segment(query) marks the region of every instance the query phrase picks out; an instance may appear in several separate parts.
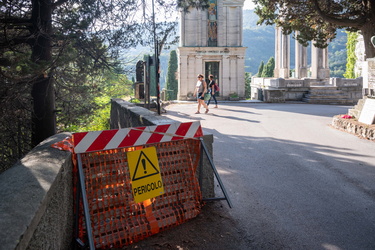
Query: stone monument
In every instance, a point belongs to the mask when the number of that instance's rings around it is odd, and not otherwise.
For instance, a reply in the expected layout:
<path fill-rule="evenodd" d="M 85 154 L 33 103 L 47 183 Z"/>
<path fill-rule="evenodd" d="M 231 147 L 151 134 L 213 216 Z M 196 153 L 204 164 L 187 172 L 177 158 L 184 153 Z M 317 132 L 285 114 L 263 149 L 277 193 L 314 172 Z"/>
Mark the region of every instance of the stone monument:
<path fill-rule="evenodd" d="M 375 67 L 375 58 L 368 58 L 364 64 L 363 70 L 364 86 L 363 85 L 364 90 L 364 94 L 365 98 L 363 107 L 360 113 L 359 120 L 357 121 L 370 125 L 375 123 Z M 375 47 L 375 36 L 371 37 L 371 42 L 374 47 Z"/>
<path fill-rule="evenodd" d="M 375 98 L 375 58 L 370 58 L 366 60 L 367 62 L 366 69 L 367 67 L 367 72 L 365 73 L 366 75 L 368 91 L 367 95 Z M 371 42 L 375 49 L 375 36 L 372 36 L 371 38 Z"/>
<path fill-rule="evenodd" d="M 204 74 L 207 81 L 209 74 L 212 74 L 220 87 L 220 98 L 227 99 L 234 94 L 244 98 L 245 84 L 245 57 L 246 47 L 242 47 L 243 21 L 243 16 L 242 12 L 244 0 L 209 0 L 209 8 L 204 10 L 199 10 L 195 8 L 190 8 L 188 13 L 181 12 L 180 31 L 180 44 L 177 50 L 178 60 L 178 94 L 177 98 L 180 100 L 196 100 L 192 95 L 197 81 L 197 74 Z"/>
<path fill-rule="evenodd" d="M 295 39 L 294 53 L 295 57 L 294 62 L 294 69 L 291 68 L 291 54 L 292 54 L 290 42 L 292 34 L 287 35 L 283 33 L 282 27 L 275 26 L 275 65 L 273 77 L 260 77 L 256 75 L 252 77 L 251 84 L 251 99 L 260 100 L 266 102 L 274 102 L 301 101 L 309 103 L 322 104 L 332 104 L 353 105 L 359 101 L 363 96 L 362 77 L 351 79 L 331 77 L 330 72 L 328 56 L 328 48 L 317 48 L 312 40 L 309 46 L 312 54 L 308 55 L 308 48 Z M 311 66 L 308 66 L 308 59 L 311 59 Z M 294 36 L 298 35 L 298 31 L 294 31 Z"/>
<path fill-rule="evenodd" d="M 353 109 L 349 109 L 348 114 L 358 119 L 359 122 L 369 125 L 375 124 L 375 58 L 367 58 L 363 63 L 362 71 L 363 77 L 363 99 L 360 99 L 357 104 Z M 375 35 L 371 39 L 372 44 L 375 48 Z"/>

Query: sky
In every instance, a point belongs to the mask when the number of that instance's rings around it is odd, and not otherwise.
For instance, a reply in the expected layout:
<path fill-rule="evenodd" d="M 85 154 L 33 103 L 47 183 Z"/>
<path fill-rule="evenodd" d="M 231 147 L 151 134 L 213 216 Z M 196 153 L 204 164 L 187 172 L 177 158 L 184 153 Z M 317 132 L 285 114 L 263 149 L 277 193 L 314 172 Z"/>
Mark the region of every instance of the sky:
<path fill-rule="evenodd" d="M 245 10 L 246 9 L 254 9 L 254 5 L 252 1 L 253 0 L 245 0 L 243 9 Z"/>

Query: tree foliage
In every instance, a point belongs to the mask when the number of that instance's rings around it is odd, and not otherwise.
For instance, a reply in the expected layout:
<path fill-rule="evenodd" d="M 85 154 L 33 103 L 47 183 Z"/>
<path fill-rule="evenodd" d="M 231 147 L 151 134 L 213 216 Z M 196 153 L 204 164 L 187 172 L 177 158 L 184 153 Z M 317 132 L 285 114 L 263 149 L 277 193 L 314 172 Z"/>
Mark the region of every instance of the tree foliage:
<path fill-rule="evenodd" d="M 184 8 L 193 3 L 195 7 L 200 8 L 207 5 L 206 1 L 179 1 L 175 2 L 155 1 L 158 18 L 153 18 L 152 6 L 144 1 L 76 0 L 24 0 L 16 1 L 6 0 L 1 2 L 0 25 L 1 29 L 0 44 L 1 53 L 0 58 L 1 72 L 3 76 L 10 83 L 21 82 L 31 87 L 31 100 L 34 105 L 30 109 L 33 120 L 33 134 L 37 137 L 33 143 L 37 143 L 49 134 L 43 134 L 46 130 L 53 133 L 54 129 L 55 103 L 54 89 L 55 72 L 62 67 L 71 69 L 63 71 L 71 79 L 71 71 L 78 77 L 77 82 L 88 75 L 93 74 L 87 70 L 93 70 L 94 75 L 103 68 L 111 69 L 115 67 L 121 52 L 136 45 L 154 46 L 154 37 L 158 40 L 159 52 L 166 43 L 175 41 L 172 37 L 176 38 L 176 21 L 171 23 L 172 10 L 178 7 Z M 43 136 L 36 136 L 41 132 Z M 152 20 L 156 21 L 155 26 Z M 45 124 L 49 124 L 48 129 Z"/>
<path fill-rule="evenodd" d="M 58 131 L 88 131 L 109 129 L 109 118 L 110 102 L 111 98 L 122 98 L 131 95 L 133 84 L 125 75 L 113 72 L 110 70 L 103 70 L 101 75 L 90 76 L 84 81 L 77 84 L 60 81 L 60 78 L 56 78 L 56 107 L 62 111 L 57 114 L 57 125 Z"/>
<path fill-rule="evenodd" d="M 178 69 L 177 54 L 175 50 L 172 50 L 170 53 L 170 57 L 168 66 L 168 70 L 166 84 L 167 93 L 166 91 L 167 99 L 168 100 L 177 100 L 178 82 L 176 78 L 176 74 Z"/>
<path fill-rule="evenodd" d="M 344 77 L 349 78 L 356 78 L 355 73 L 355 64 L 357 59 L 355 54 L 355 50 L 357 42 L 358 34 L 357 32 L 346 32 L 348 33 L 347 46 L 347 59 L 346 70 L 344 74 Z"/>
<path fill-rule="evenodd" d="M 275 62 L 274 57 L 271 57 L 268 61 L 264 67 L 264 69 L 263 69 L 261 77 L 273 77 L 274 75 Z"/>
<path fill-rule="evenodd" d="M 306 46 L 309 41 L 314 41 L 314 45 L 321 48 L 326 47 L 328 42 L 336 37 L 336 29 L 345 28 L 349 31 L 360 31 L 364 38 L 365 44 L 365 49 L 367 58 L 375 57 L 375 49 L 371 44 L 370 38 L 375 34 L 375 2 L 372 0 L 365 0 L 361 1 L 355 0 L 340 1 L 332 0 L 313 0 L 309 1 L 289 0 L 253 0 L 257 6 L 255 12 L 260 18 L 258 24 L 265 24 L 269 25 L 274 24 L 283 28 L 284 34 L 290 34 L 294 31 L 300 31 L 296 37 L 300 43 Z"/>
<path fill-rule="evenodd" d="M 261 77 L 264 69 L 264 61 L 262 60 L 258 68 L 257 77 Z"/>
<path fill-rule="evenodd" d="M 251 77 L 252 77 L 251 73 L 245 72 L 245 99 L 250 99 L 251 97 Z"/>
<path fill-rule="evenodd" d="M 167 2 L 160 0 L 155 0 L 155 9 L 158 15 L 153 26 L 152 6 L 143 0 L 127 1 L 93 0 L 5 0 L 0 3 L 0 111 L 3 118 L 0 124 L 0 140 L 8 142 L 2 148 L 4 162 L 8 163 L 21 156 L 38 143 L 56 132 L 56 113 L 58 129 L 63 130 L 87 125 L 87 121 L 102 105 L 103 92 L 110 88 L 105 84 L 124 84 L 125 80 L 119 55 L 130 48 L 138 45 L 153 46 L 155 37 L 158 41 L 159 51 L 168 42 L 175 42 L 177 22 L 171 22 L 172 10 L 178 7 L 185 9 L 192 5 L 200 9 L 207 5 L 207 1 L 179 0 L 175 2 Z"/>

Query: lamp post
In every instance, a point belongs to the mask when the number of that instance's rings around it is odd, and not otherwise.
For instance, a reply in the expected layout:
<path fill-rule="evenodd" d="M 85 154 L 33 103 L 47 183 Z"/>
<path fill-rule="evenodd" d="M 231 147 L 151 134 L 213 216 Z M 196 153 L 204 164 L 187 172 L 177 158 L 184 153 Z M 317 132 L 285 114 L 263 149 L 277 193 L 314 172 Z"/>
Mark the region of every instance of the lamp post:
<path fill-rule="evenodd" d="M 157 100 L 157 111 L 160 116 L 160 92 L 159 73 L 159 62 L 158 47 L 158 43 L 156 37 L 156 30 L 155 17 L 154 4 L 154 0 L 152 0 L 152 8 L 153 24 L 154 42 L 154 53 L 155 77 L 156 88 Z"/>

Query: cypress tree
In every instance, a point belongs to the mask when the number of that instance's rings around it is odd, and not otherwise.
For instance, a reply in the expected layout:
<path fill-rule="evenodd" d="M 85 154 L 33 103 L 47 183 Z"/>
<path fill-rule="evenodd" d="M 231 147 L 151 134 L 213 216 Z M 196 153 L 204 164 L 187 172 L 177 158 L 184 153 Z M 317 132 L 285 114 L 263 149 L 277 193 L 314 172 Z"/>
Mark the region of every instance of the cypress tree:
<path fill-rule="evenodd" d="M 176 100 L 177 98 L 178 86 L 178 82 L 176 78 L 176 74 L 178 66 L 177 59 L 177 55 L 175 50 L 172 50 L 170 53 L 170 57 L 168 65 L 168 69 L 166 81 L 166 86 L 167 90 L 166 95 L 167 100 Z"/>
<path fill-rule="evenodd" d="M 261 77 L 272 77 L 274 76 L 274 72 L 275 62 L 274 57 L 271 57 L 268 61 L 266 65 L 264 66 Z"/>
<path fill-rule="evenodd" d="M 264 62 L 262 60 L 258 69 L 257 77 L 262 77 L 262 74 L 264 66 Z"/>
<path fill-rule="evenodd" d="M 245 97 L 246 99 L 250 99 L 251 97 L 251 85 L 250 87 L 251 83 L 251 73 L 247 72 L 245 72 Z"/>

